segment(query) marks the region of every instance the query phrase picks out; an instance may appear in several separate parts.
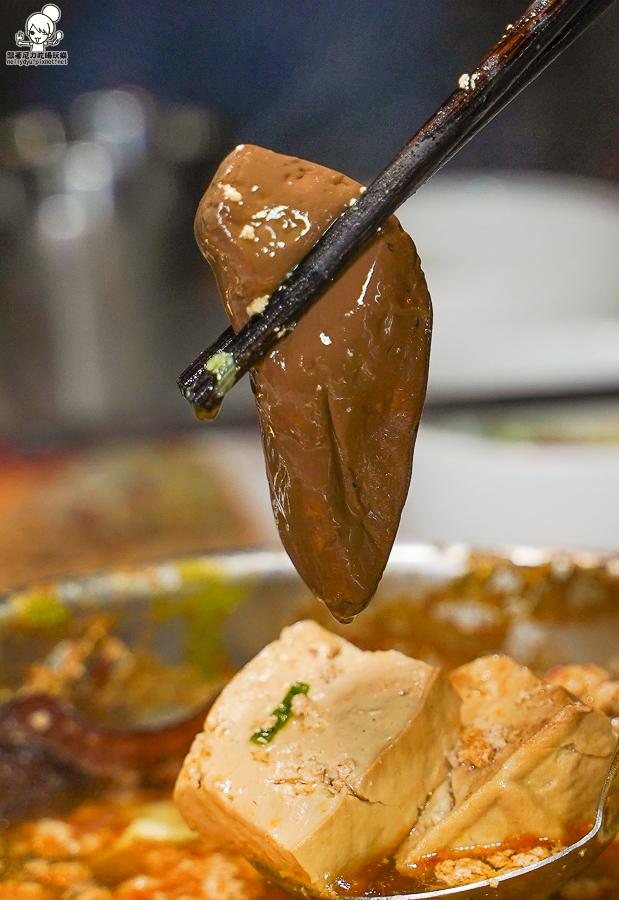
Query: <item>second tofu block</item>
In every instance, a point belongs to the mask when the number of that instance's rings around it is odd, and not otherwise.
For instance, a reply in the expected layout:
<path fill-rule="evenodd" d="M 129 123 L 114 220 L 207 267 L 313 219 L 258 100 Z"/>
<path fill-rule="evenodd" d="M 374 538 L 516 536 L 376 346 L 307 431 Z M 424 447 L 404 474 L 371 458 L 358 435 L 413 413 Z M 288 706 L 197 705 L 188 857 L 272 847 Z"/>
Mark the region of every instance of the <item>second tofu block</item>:
<path fill-rule="evenodd" d="M 447 849 L 484 846 L 525 836 L 564 841 L 570 838 L 572 828 L 589 827 L 597 802 L 615 748 L 616 736 L 606 715 L 580 702 L 561 687 L 546 684 L 525 667 L 506 656 L 495 655 L 478 659 L 451 672 L 451 679 L 462 700 L 460 738 L 451 755 L 452 768 L 447 780 L 437 789 L 398 854 L 397 867 L 402 874 L 413 872 L 420 858 Z"/>
<path fill-rule="evenodd" d="M 261 867 L 317 893 L 329 892 L 329 884 L 340 874 L 394 849 L 411 829 L 426 798 L 447 774 L 446 753 L 456 740 L 459 718 L 459 697 L 442 671 L 395 651 L 364 652 L 308 620 L 289 627 L 233 678 L 209 713 L 202 733 L 196 738 L 177 781 L 175 799 L 186 821 L 203 835 L 226 840 Z M 292 698 L 292 716 L 267 744 L 252 743 L 251 736 L 274 725 L 270 713 L 280 704 L 296 681 L 308 686 L 308 692 Z"/>

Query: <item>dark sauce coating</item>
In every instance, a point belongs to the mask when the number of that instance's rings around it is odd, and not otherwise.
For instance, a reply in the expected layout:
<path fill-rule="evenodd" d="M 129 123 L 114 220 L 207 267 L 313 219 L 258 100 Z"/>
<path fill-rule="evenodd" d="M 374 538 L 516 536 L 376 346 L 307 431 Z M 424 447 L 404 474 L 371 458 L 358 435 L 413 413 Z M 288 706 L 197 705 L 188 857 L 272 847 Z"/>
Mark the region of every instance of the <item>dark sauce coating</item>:
<path fill-rule="evenodd" d="M 283 544 L 306 583 L 340 622 L 350 621 L 367 606 L 377 587 L 393 543 L 410 480 L 413 448 L 426 390 L 432 307 L 415 246 L 392 217 L 370 245 L 253 373 L 253 386 L 258 408 L 274 512 Z M 243 144 L 224 160 L 199 206 L 196 218 L 196 235 L 200 246 L 213 268 L 234 328 L 237 332 L 307 252 L 332 221 L 360 194 L 361 186 L 344 175 L 318 165 Z"/>

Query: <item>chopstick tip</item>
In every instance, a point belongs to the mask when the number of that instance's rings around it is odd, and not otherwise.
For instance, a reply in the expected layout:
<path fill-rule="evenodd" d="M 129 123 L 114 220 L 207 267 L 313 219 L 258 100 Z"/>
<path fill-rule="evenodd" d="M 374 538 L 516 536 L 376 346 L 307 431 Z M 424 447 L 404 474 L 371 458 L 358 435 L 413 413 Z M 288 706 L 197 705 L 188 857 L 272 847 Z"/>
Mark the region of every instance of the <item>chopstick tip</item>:
<path fill-rule="evenodd" d="M 187 369 L 179 378 L 177 383 L 182 394 L 190 404 L 196 416 L 201 419 L 213 419 L 220 410 L 224 397 L 239 378 L 240 370 L 232 354 L 220 350 L 205 360 L 201 359 L 198 365 L 194 364 Z"/>

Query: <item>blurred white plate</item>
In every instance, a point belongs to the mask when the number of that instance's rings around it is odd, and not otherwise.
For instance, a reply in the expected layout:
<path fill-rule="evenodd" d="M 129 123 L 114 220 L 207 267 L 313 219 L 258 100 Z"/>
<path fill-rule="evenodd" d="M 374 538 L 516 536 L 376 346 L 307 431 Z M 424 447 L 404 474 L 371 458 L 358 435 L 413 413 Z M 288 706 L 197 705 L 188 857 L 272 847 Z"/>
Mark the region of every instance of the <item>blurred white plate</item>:
<path fill-rule="evenodd" d="M 443 427 L 425 424 L 420 428 L 415 454 L 411 489 L 403 512 L 398 540 L 470 541 L 478 546 L 519 543 L 571 550 L 578 549 L 615 553 L 619 547 L 619 434 L 609 435 L 606 442 L 570 441 L 570 431 L 578 431 L 578 422 L 570 429 L 569 412 L 564 433 L 566 441 L 554 443 L 531 440 L 513 440 L 460 430 L 456 418 L 447 420 Z M 515 418 L 504 433 L 535 430 L 534 420 Z M 608 427 L 617 430 L 617 412 Z M 538 423 L 543 432 L 544 423 L 541 418 Z"/>
<path fill-rule="evenodd" d="M 619 384 L 619 193 L 615 185 L 575 178 L 529 173 L 503 173 L 494 176 L 467 174 L 437 177 L 403 206 L 398 214 L 404 228 L 411 233 L 418 247 L 434 303 L 435 319 L 429 391 L 432 400 L 605 388 Z"/>

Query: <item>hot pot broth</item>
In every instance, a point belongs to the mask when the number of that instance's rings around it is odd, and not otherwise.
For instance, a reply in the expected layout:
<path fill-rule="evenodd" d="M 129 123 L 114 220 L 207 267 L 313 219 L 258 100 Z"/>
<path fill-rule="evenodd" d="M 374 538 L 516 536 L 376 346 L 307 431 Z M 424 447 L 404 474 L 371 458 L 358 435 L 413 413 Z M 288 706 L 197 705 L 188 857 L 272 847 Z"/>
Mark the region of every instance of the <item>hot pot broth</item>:
<path fill-rule="evenodd" d="M 46 688 L 110 729 L 157 725 L 184 717 L 277 633 L 282 625 L 309 616 L 320 619 L 321 607 L 310 598 L 285 559 L 277 554 L 202 558 L 29 591 L 8 597 L 2 608 L 2 645 L 7 648 L 2 684 L 6 701 L 19 689 Z M 397 548 L 375 604 L 353 625 L 339 631 L 363 649 L 395 649 L 450 669 L 484 653 L 503 649 L 540 672 L 563 663 L 595 662 L 617 674 L 617 661 L 612 658 L 619 631 L 616 597 L 619 583 L 615 561 L 559 556 L 543 559 L 516 550 L 513 558 L 412 547 Z M 174 764 L 154 779 L 131 773 L 87 785 L 69 810 L 66 797 L 57 797 L 44 814 L 24 822 L 6 821 L 3 837 L 4 870 L 0 896 L 57 897 L 102 891 L 121 897 L 172 896 L 271 896 L 275 891 L 243 859 L 165 824 L 175 771 Z M 389 862 L 338 883 L 337 890 L 346 895 L 403 893 L 440 885 L 445 857 L 440 854 L 421 867 L 413 880 L 397 875 Z M 97 668 L 86 661 L 81 677 L 64 679 L 59 659 L 90 640 L 95 627 L 102 628 L 123 663 L 109 682 L 101 674 L 101 643 Z M 496 852 L 541 854 L 554 848 L 525 837 L 517 847 L 492 848 Z M 613 868 L 612 849 L 598 862 L 597 889 L 612 890 L 607 871 Z"/>

